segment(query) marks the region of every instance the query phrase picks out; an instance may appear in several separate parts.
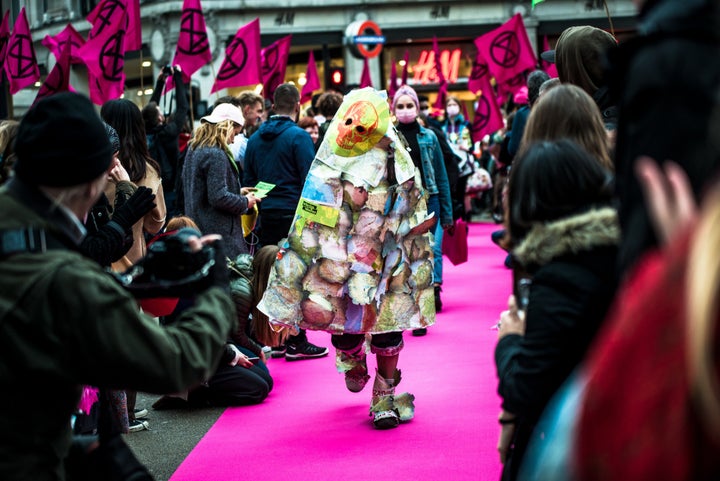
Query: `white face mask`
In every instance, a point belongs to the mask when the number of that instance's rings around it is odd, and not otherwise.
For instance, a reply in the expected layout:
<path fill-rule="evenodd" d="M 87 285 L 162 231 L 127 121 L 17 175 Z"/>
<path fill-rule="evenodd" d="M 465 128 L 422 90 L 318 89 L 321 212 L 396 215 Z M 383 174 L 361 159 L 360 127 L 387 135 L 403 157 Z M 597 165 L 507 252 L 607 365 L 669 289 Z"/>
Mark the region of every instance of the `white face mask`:
<path fill-rule="evenodd" d="M 425 116 L 429 116 L 430 114 L 430 110 L 428 107 L 427 109 L 423 109 L 421 110 L 421 114 Z"/>
<path fill-rule="evenodd" d="M 455 105 L 449 105 L 446 107 L 446 111 L 447 115 L 453 117 L 458 115 L 459 113 L 459 106 Z"/>
<path fill-rule="evenodd" d="M 395 115 L 400 123 L 404 124 L 408 124 L 414 122 L 417 117 L 417 108 L 413 107 L 408 109 L 397 110 Z"/>

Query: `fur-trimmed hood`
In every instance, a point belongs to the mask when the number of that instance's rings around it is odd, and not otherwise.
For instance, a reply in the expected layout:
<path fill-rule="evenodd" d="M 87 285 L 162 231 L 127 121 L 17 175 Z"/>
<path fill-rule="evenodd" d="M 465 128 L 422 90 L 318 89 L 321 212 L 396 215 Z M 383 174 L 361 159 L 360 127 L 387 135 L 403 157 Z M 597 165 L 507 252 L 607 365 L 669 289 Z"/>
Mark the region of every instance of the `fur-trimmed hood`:
<path fill-rule="evenodd" d="M 554 259 L 567 254 L 576 254 L 582 251 L 587 251 L 597 247 L 618 245 L 620 240 L 620 229 L 616 209 L 609 207 L 589 210 L 581 214 L 534 226 L 513 253 L 517 260 L 524 266 L 542 266 Z"/>

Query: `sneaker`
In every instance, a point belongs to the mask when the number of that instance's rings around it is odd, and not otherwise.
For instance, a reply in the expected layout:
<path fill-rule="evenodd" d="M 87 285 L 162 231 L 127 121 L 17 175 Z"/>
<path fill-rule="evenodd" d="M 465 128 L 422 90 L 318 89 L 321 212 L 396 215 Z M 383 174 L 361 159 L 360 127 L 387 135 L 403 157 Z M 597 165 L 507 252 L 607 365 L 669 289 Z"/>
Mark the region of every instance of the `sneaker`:
<path fill-rule="evenodd" d="M 272 347 L 270 357 L 273 358 L 280 358 L 285 357 L 286 352 L 286 348 L 285 344 L 280 346 Z"/>
<path fill-rule="evenodd" d="M 400 424 L 400 420 L 399 416 L 397 412 L 393 410 L 387 410 L 374 413 L 373 424 L 376 429 L 384 430 L 385 429 L 391 429 L 396 427 Z"/>
<path fill-rule="evenodd" d="M 413 329 L 412 334 L 412 335 L 416 337 L 425 336 L 427 333 L 427 328 L 420 328 L 416 329 Z"/>
<path fill-rule="evenodd" d="M 129 422 L 129 432 L 136 432 L 149 429 L 149 423 L 146 421 L 138 420 L 140 419 L 136 419 L 134 420 Z"/>
<path fill-rule="evenodd" d="M 135 419 L 142 419 L 147 418 L 148 414 L 148 410 L 146 409 L 134 409 L 134 415 Z"/>
<path fill-rule="evenodd" d="M 442 291 L 441 286 L 437 285 L 435 286 L 434 287 L 434 296 L 436 314 L 442 311 L 442 303 L 440 293 Z"/>
<path fill-rule="evenodd" d="M 327 348 L 318 346 L 306 341 L 298 344 L 287 344 L 287 347 L 285 355 L 285 359 L 288 361 L 316 358 L 327 356 L 329 352 Z"/>

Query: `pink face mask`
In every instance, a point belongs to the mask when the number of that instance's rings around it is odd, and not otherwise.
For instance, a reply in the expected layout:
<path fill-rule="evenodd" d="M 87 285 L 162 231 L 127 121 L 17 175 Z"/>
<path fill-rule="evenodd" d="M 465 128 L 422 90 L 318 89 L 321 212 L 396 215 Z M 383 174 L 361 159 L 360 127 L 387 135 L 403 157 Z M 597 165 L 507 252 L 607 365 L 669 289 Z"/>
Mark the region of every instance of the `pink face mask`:
<path fill-rule="evenodd" d="M 415 121 L 417 117 L 417 109 L 413 106 L 412 108 L 408 108 L 400 110 L 400 109 L 396 110 L 395 115 L 399 122 L 403 124 L 407 124 L 411 123 Z"/>

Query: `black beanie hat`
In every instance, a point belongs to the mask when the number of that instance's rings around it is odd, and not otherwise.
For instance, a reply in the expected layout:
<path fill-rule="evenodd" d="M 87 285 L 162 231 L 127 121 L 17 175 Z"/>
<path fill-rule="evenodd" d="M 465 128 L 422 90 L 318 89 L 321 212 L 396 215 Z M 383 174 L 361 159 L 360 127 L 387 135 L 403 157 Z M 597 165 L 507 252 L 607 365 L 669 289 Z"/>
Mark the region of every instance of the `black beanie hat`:
<path fill-rule="evenodd" d="M 42 99 L 27 112 L 20 123 L 15 144 L 17 159 L 15 174 L 21 180 L 32 185 L 38 185 L 54 187 L 67 187 L 87 183 L 99 177 L 111 164 L 113 151 L 102 121 L 88 98 L 80 94 L 65 92 Z"/>

